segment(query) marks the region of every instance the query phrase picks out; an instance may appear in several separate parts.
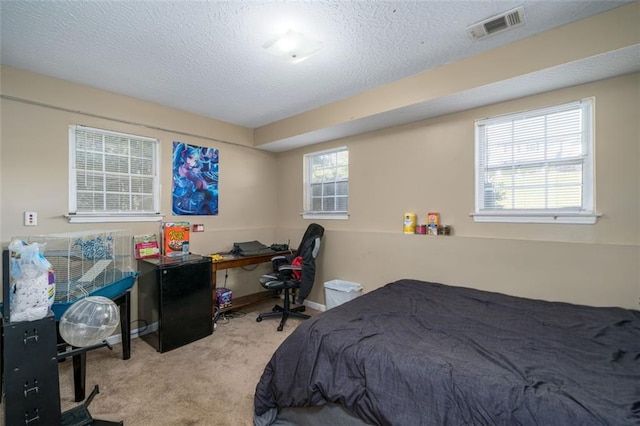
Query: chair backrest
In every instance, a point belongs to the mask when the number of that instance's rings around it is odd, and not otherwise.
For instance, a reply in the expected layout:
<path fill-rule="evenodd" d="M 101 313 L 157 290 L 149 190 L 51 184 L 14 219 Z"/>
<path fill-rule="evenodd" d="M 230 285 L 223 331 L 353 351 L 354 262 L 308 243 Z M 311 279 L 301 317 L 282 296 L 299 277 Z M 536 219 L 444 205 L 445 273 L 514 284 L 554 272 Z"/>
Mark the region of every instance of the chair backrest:
<path fill-rule="evenodd" d="M 296 303 L 302 303 L 308 296 L 313 286 L 315 279 L 315 274 L 316 268 L 315 263 L 320 247 L 321 240 L 324 234 L 324 229 L 320 224 L 312 223 L 308 227 L 296 252 L 294 257 L 302 256 L 302 271 L 300 279 L 300 289 L 297 294 Z"/>
<path fill-rule="evenodd" d="M 317 238 L 322 238 L 324 232 L 324 228 L 320 225 L 315 223 L 311 223 L 307 228 L 295 253 L 294 257 L 301 256 L 301 252 L 303 248 L 308 242 L 310 240 L 314 240 Z"/>

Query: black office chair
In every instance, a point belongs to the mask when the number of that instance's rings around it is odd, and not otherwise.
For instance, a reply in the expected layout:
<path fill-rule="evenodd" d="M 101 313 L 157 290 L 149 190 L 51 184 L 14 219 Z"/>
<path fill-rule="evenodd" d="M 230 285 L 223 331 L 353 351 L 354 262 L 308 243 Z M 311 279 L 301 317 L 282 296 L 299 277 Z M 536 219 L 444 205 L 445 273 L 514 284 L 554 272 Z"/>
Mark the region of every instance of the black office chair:
<path fill-rule="evenodd" d="M 271 312 L 259 314 L 255 321 L 260 322 L 265 318 L 274 317 L 282 317 L 277 330 L 282 331 L 287 318 L 291 316 L 306 319 L 311 316 L 302 313 L 305 309 L 304 305 L 291 308 L 292 291 L 297 290 L 295 304 L 302 304 L 311 291 L 315 278 L 315 261 L 320 248 L 321 239 L 324 233 L 324 227 L 314 223 L 309 225 L 296 252 L 286 256 L 277 256 L 272 259 L 274 273 L 263 275 L 260 279 L 261 285 L 267 289 L 284 291 L 284 301 L 283 306 L 275 305 Z"/>

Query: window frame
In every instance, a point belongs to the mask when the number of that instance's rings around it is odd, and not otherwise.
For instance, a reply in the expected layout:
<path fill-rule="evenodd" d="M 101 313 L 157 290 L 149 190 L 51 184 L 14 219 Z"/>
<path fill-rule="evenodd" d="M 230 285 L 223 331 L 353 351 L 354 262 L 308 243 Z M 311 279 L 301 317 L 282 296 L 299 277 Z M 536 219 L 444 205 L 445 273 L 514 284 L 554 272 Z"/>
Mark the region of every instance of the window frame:
<path fill-rule="evenodd" d="M 303 157 L 303 213 L 301 214 L 304 219 L 320 219 L 345 220 L 349 218 L 349 213 L 348 209 L 349 201 L 349 159 L 347 162 L 347 177 L 346 182 L 347 186 L 347 192 L 346 196 L 347 202 L 347 210 L 316 211 L 312 210 L 312 174 L 311 161 L 319 156 L 346 151 L 348 159 L 349 149 L 347 146 L 342 146 L 325 150 L 305 154 Z M 334 183 L 346 181 L 336 179 Z M 332 196 L 338 198 L 337 193 Z"/>
<path fill-rule="evenodd" d="M 69 174 L 69 212 L 65 216 L 70 223 L 97 223 L 120 222 L 152 222 L 161 221 L 164 216 L 160 212 L 161 193 L 160 186 L 160 143 L 158 139 L 150 137 L 136 135 L 81 125 L 69 125 L 69 164 L 68 168 Z M 89 212 L 85 211 L 78 211 L 78 200 L 77 175 L 78 171 L 76 167 L 77 147 L 76 134 L 79 129 L 98 133 L 103 136 L 110 135 L 149 142 L 153 143 L 153 206 L 153 211 L 120 211 L 116 212 L 102 211 Z"/>
<path fill-rule="evenodd" d="M 581 100 L 520 112 L 507 114 L 478 120 L 474 122 L 475 140 L 475 178 L 474 182 L 475 208 L 471 215 L 475 222 L 531 223 L 595 224 L 599 215 L 595 210 L 595 134 L 594 130 L 595 120 L 595 98 L 586 98 Z M 482 126 L 489 124 L 506 123 L 533 117 L 546 116 L 552 113 L 580 109 L 582 114 L 581 142 L 583 149 L 580 162 L 575 164 L 582 164 L 582 180 L 581 207 L 574 209 L 554 209 L 550 208 L 532 209 L 509 209 L 497 208 L 493 209 L 485 207 L 485 187 L 486 181 L 485 174 L 488 169 L 487 162 L 482 160 L 481 153 L 486 152 L 486 141 L 482 141 L 481 130 Z M 547 160 L 540 160 L 539 170 L 545 168 L 550 164 L 559 164 L 568 160 L 551 161 Z M 517 163 L 513 162 L 510 167 L 517 167 Z M 545 136 L 545 148 L 549 145 Z"/>

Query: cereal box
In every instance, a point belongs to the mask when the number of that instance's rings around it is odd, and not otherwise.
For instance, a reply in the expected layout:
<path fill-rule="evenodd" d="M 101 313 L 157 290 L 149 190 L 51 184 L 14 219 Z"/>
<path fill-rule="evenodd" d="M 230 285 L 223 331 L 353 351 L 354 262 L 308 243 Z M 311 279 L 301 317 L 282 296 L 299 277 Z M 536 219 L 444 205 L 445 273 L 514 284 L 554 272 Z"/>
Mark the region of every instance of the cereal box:
<path fill-rule="evenodd" d="M 189 233 L 190 227 L 189 222 L 163 222 L 161 226 L 162 230 L 161 234 L 162 238 L 162 245 L 163 255 L 170 257 L 173 256 L 179 256 L 189 254 Z"/>
<path fill-rule="evenodd" d="M 439 213 L 435 212 L 428 212 L 427 215 L 427 226 L 429 227 L 433 227 L 437 228 L 440 225 L 439 220 Z"/>

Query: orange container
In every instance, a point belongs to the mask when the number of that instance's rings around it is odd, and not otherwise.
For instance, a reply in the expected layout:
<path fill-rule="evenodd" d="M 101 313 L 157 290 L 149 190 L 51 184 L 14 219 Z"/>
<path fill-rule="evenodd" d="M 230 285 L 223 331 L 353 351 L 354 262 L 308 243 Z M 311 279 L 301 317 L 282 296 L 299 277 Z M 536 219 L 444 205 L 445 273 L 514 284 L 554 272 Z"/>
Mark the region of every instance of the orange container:
<path fill-rule="evenodd" d="M 427 226 L 430 227 L 436 227 L 436 228 L 440 225 L 439 214 L 438 212 L 428 212 L 427 215 Z"/>

